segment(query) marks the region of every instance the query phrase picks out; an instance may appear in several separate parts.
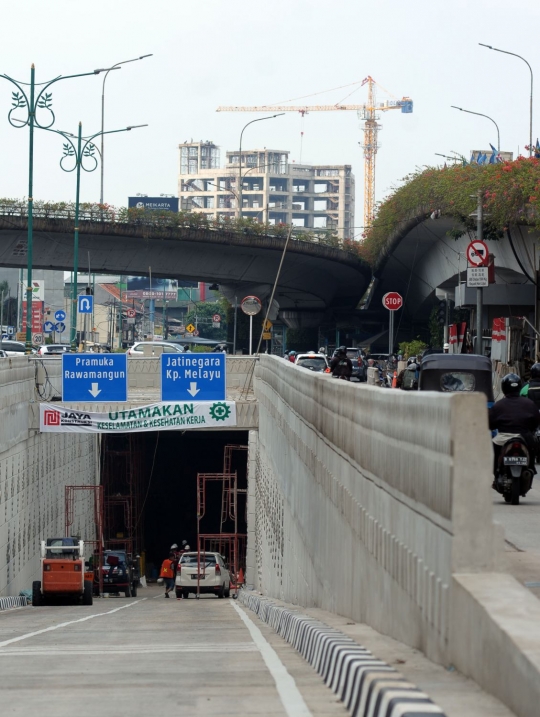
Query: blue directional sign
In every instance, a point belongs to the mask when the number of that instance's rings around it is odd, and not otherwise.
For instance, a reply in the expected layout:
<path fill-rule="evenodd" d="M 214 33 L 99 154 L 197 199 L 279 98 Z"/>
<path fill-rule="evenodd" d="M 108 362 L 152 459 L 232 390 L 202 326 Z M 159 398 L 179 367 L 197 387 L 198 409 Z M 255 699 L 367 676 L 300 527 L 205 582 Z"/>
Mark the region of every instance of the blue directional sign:
<path fill-rule="evenodd" d="M 78 314 L 91 314 L 93 310 L 93 299 L 95 298 L 91 295 L 78 295 Z"/>
<path fill-rule="evenodd" d="M 65 330 L 65 325 L 63 322 L 59 322 L 54 325 L 54 331 L 58 333 L 63 333 Z"/>
<path fill-rule="evenodd" d="M 161 357 L 161 395 L 162 401 L 174 401 L 178 400 L 191 401 L 205 401 L 224 400 L 226 396 L 226 357 L 224 353 L 163 353 Z"/>
<path fill-rule="evenodd" d="M 65 353 L 62 356 L 62 400 L 67 402 L 71 401 L 82 402 L 127 402 L 127 354 Z"/>
<path fill-rule="evenodd" d="M 51 333 L 55 330 L 55 326 L 53 322 L 49 321 L 45 321 L 43 325 L 43 332 L 46 333 Z"/>
<path fill-rule="evenodd" d="M 56 321 L 58 321 L 62 322 L 65 320 L 66 316 L 66 312 L 62 310 L 57 310 L 54 316 Z"/>

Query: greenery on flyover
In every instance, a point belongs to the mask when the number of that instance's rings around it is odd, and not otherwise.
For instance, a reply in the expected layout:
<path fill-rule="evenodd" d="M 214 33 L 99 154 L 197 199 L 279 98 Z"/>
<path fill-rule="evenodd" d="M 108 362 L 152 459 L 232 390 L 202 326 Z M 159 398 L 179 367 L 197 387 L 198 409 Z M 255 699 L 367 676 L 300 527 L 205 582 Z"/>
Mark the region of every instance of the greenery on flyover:
<path fill-rule="evenodd" d="M 286 238 L 290 227 L 286 224 L 265 224 L 255 221 L 251 218 L 230 218 L 209 219 L 204 213 L 182 211 L 176 212 L 164 210 L 150 210 L 142 208 L 117 208 L 108 204 L 90 203 L 80 203 L 79 214 L 81 221 L 91 221 L 144 226 L 151 228 L 179 228 L 197 230 L 209 230 L 259 236 Z M 329 229 L 317 229 L 312 231 L 293 228 L 293 239 L 315 243 L 342 249 L 358 256 L 357 242 L 342 242 L 338 237 L 336 231 Z M 33 207 L 33 216 L 48 219 L 75 219 L 75 202 L 52 202 L 35 200 Z M 0 215 L 27 216 L 27 200 L 0 198 Z"/>
<path fill-rule="evenodd" d="M 534 157 L 530 158 L 520 157 L 516 160 L 490 165 L 463 165 L 440 168 L 430 167 L 423 170 L 418 170 L 404 178 L 404 184 L 394 189 L 389 197 L 379 205 L 377 214 L 372 227 L 366 232 L 360 255 L 371 264 L 375 263 L 386 245 L 389 238 L 403 223 L 413 219 L 420 214 L 427 216 L 436 210 L 456 220 L 455 228 L 449 233 L 457 239 L 467 230 L 476 228 L 476 220 L 469 215 L 475 210 L 477 202 L 476 195 L 479 189 L 484 190 L 485 234 L 486 239 L 498 239 L 509 224 L 526 224 L 533 228 L 540 228 L 540 160 Z"/>

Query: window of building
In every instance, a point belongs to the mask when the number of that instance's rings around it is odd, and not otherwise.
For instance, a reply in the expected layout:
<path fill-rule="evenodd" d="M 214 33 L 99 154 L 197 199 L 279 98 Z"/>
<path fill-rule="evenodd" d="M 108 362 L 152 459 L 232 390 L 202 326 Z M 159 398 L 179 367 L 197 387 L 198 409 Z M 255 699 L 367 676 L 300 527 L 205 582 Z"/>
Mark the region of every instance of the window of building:
<path fill-rule="evenodd" d="M 328 207 L 328 202 L 325 198 L 321 200 L 314 200 L 313 205 L 314 211 L 326 211 Z"/>
<path fill-rule="evenodd" d="M 293 216 L 292 221 L 293 226 L 300 227 L 305 227 L 305 217 L 294 217 Z"/>
<path fill-rule="evenodd" d="M 327 217 L 321 216 L 315 216 L 313 219 L 313 227 L 316 228 L 326 228 L 327 226 Z"/>
<path fill-rule="evenodd" d="M 317 182 L 315 183 L 314 184 L 314 193 L 324 193 L 328 192 L 328 184 L 326 183 Z"/>

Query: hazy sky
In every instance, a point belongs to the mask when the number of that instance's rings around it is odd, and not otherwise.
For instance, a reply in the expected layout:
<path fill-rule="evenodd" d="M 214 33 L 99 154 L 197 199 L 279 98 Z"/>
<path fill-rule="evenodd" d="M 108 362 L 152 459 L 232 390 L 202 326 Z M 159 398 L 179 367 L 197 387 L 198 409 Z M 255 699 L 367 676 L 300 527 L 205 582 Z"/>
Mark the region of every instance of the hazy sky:
<path fill-rule="evenodd" d="M 24 0 L 4 5 L 0 34 L 0 72 L 28 82 L 31 62 L 36 64 L 37 81 L 107 66 L 151 52 L 154 56 L 109 74 L 106 92 L 106 129 L 147 122 L 150 127 L 109 137 L 106 146 L 105 200 L 118 206 L 127 204 L 127 196 L 139 192 L 151 195 L 177 192 L 178 144 L 187 139 L 215 141 L 224 150 L 237 148 L 241 127 L 259 115 L 215 113 L 218 104 L 269 104 L 355 82 L 370 75 L 395 96 L 409 95 L 415 103 L 412 116 L 393 111 L 382 115 L 381 147 L 377 159 L 377 199 L 382 199 L 392 185 L 418 166 L 438 162 L 435 153 L 463 152 L 496 144 L 496 130 L 489 121 L 450 109 L 452 104 L 493 116 L 501 128 L 501 149 L 516 152 L 528 142 L 530 74 L 523 61 L 479 47 L 478 41 L 524 55 L 535 70 L 540 70 L 540 48 L 537 38 L 540 16 L 539 0 L 272 0 L 160 0 L 95 0 L 91 3 L 72 0 Z M 363 167 L 360 124 L 355 113 L 311 113 L 304 121 L 303 162 L 352 164 L 357 180 L 356 226 L 362 225 Z M 14 130 L 7 122 L 12 86 L 0 77 L 0 197 L 27 196 L 28 130 Z M 101 75 L 60 82 L 54 88 L 55 127 L 75 132 L 80 120 L 86 134 L 100 129 Z M 36 135 L 34 198 L 59 201 L 74 199 L 76 178 L 59 170 L 62 138 L 40 130 Z M 293 160 L 299 161 L 301 120 L 295 113 L 250 126 L 244 134 L 244 146 L 289 149 Z M 99 199 L 99 170 L 83 176 L 81 198 L 88 201 Z M 350 90 L 344 89 L 303 101 L 333 103 L 342 100 Z M 365 87 L 346 100 L 358 104 L 366 99 Z M 540 127 L 540 84 L 535 105 L 535 127 Z"/>

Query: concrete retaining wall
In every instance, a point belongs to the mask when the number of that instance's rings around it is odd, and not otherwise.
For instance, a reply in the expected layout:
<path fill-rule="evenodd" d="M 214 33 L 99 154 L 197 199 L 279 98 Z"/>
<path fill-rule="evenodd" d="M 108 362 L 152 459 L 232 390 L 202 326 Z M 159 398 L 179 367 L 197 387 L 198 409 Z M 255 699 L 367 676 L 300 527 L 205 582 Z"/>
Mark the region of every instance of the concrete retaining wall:
<path fill-rule="evenodd" d="M 538 700 L 540 637 L 528 645 L 528 654 L 522 656 L 521 636 L 524 626 L 511 619 L 513 605 L 527 599 L 524 588 L 512 580 L 501 582 L 502 529 L 492 522 L 491 451 L 484 397 L 477 395 L 393 391 L 342 382 L 305 371 L 275 357 L 263 356 L 256 371 L 255 393 L 259 401 L 259 444 L 256 456 L 256 495 L 255 586 L 264 594 L 305 606 L 316 606 L 353 618 L 418 649 L 437 662 L 453 664 L 522 715 L 534 714 Z M 493 589 L 501 588 L 508 619 L 502 620 L 501 603 L 485 604 L 473 580 L 476 576 L 491 577 Z M 511 654 L 501 655 L 495 646 L 512 645 Z M 520 700 L 514 700 L 512 684 L 520 684 Z"/>
<path fill-rule="evenodd" d="M 36 362 L 22 357 L 0 360 L 0 596 L 17 595 L 20 590 L 31 588 L 32 581 L 38 578 L 39 564 L 38 549 L 40 539 L 64 534 L 64 486 L 69 485 L 82 485 L 95 484 L 98 479 L 97 437 L 80 434 L 42 434 L 29 428 L 30 404 L 39 397 L 35 389 Z M 75 505 L 75 518 L 72 533 L 93 539 L 93 505 L 90 496 L 79 496 Z"/>

